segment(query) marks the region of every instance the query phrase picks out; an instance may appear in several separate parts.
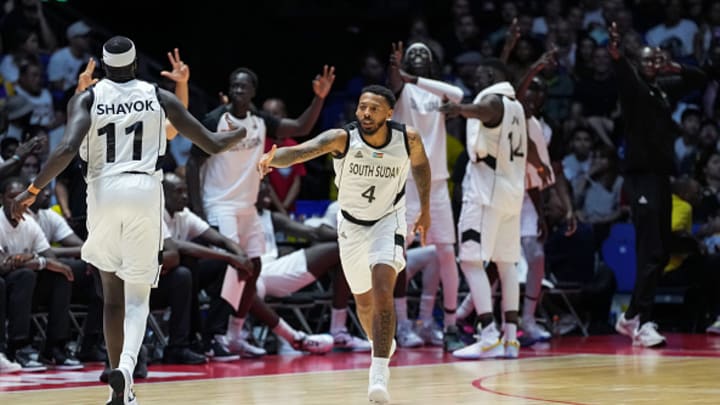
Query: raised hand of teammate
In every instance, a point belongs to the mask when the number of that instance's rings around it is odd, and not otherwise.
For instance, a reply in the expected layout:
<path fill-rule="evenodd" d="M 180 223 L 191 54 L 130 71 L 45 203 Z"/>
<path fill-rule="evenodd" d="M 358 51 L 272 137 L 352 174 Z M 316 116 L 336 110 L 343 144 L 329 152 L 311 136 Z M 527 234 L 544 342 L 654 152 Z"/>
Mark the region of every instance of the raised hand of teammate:
<path fill-rule="evenodd" d="M 163 76 L 170 79 L 175 82 L 188 82 L 190 77 L 190 70 L 188 66 L 182 61 L 180 57 L 178 48 L 174 48 L 174 52 L 167 52 L 168 59 L 172 67 L 172 71 L 168 71 L 164 70 L 159 73 Z"/>
<path fill-rule="evenodd" d="M 90 57 L 86 66 L 84 70 L 79 74 L 78 78 L 78 82 L 76 88 L 75 93 L 79 93 L 98 82 L 99 78 L 93 78 L 94 71 L 96 66 L 95 58 Z"/>
<path fill-rule="evenodd" d="M 316 76 L 312 83 L 313 90 L 317 97 L 324 99 L 329 93 L 333 83 L 335 79 L 335 67 L 333 66 L 324 65 L 322 74 Z"/>

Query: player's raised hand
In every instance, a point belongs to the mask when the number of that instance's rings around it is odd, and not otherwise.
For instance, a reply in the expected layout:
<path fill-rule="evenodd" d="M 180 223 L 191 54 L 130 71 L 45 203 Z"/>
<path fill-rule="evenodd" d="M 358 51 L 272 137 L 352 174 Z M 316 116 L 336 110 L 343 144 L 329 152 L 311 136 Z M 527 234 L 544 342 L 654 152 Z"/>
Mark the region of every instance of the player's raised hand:
<path fill-rule="evenodd" d="M 320 98 L 324 99 L 329 93 L 333 83 L 335 79 L 335 67 L 333 66 L 324 65 L 322 74 L 316 76 L 312 83 L 315 94 Z"/>
<path fill-rule="evenodd" d="M 272 168 L 270 165 L 274 157 L 275 153 L 277 149 L 277 145 L 274 144 L 270 150 L 263 155 L 257 165 L 257 168 L 262 177 L 271 172 Z"/>
<path fill-rule="evenodd" d="M 99 78 L 93 78 L 93 74 L 96 66 L 95 58 L 90 57 L 87 64 L 85 69 L 80 73 L 78 77 L 78 81 L 75 92 L 79 93 L 98 82 Z"/>
<path fill-rule="evenodd" d="M 390 65 L 392 68 L 401 69 L 403 57 L 404 52 L 403 47 L 404 46 L 402 41 L 397 42 L 392 42 L 392 52 L 390 56 Z"/>
<path fill-rule="evenodd" d="M 190 70 L 188 66 L 182 61 L 180 57 L 178 48 L 174 48 L 174 52 L 167 52 L 168 59 L 172 67 L 172 71 L 168 71 L 164 70 L 160 72 L 161 75 L 174 81 L 175 82 L 188 82 L 190 75 Z"/>

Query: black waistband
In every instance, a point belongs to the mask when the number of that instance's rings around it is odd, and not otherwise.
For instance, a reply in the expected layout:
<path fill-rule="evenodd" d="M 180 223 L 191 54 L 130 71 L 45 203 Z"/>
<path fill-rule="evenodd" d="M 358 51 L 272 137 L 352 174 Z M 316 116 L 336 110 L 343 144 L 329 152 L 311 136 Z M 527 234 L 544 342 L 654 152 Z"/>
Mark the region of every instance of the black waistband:
<path fill-rule="evenodd" d="M 341 209 L 341 213 L 345 219 L 355 224 L 363 226 L 371 226 L 379 222 L 382 218 L 374 220 L 363 220 L 356 218 L 346 211 Z M 397 204 L 405 194 L 405 187 L 404 185 L 400 192 L 396 196 L 395 201 L 394 199 L 393 205 Z"/>
<path fill-rule="evenodd" d="M 345 210 L 341 210 L 341 214 L 342 214 L 344 218 L 352 223 L 363 226 L 371 226 L 377 223 L 381 219 L 371 220 L 364 220 L 358 219 L 353 216 Z"/>
<path fill-rule="evenodd" d="M 490 155 L 486 155 L 486 156 L 482 158 L 478 158 L 477 162 L 482 162 L 488 165 L 491 169 L 495 170 L 497 162 L 495 157 Z"/>

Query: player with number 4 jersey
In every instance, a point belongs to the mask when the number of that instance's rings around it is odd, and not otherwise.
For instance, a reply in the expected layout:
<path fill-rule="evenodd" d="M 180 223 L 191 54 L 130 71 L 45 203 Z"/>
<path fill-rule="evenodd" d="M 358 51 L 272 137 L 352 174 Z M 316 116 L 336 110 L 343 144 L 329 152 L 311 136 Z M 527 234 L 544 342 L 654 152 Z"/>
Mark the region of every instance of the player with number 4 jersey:
<path fill-rule="evenodd" d="M 339 191 L 338 236 L 341 263 L 349 285 L 355 297 L 358 316 L 365 331 L 372 342 L 373 352 L 369 378 L 368 399 L 374 403 L 389 403 L 387 387 L 389 376 L 389 362 L 396 344 L 393 338 L 395 330 L 395 317 L 393 291 L 397 275 L 405 266 L 405 238 L 407 230 L 405 214 L 405 186 L 409 169 L 412 170 L 420 201 L 421 210 L 413 228 L 419 232 L 424 246 L 426 233 L 430 225 L 429 205 L 431 177 L 429 164 L 420 135 L 415 129 L 390 120 L 396 100 L 393 92 L 384 86 L 370 85 L 362 90 L 356 111 L 357 121 L 340 128 L 327 130 L 314 138 L 299 145 L 281 148 L 274 147 L 261 158 L 258 168 L 264 175 L 275 167 L 286 167 L 330 153 L 335 159 L 336 182 Z"/>

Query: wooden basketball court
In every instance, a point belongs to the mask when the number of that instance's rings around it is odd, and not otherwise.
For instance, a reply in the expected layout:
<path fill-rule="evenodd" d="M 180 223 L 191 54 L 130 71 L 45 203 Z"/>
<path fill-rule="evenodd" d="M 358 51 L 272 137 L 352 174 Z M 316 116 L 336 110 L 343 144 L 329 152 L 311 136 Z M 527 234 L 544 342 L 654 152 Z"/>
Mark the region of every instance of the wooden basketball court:
<path fill-rule="evenodd" d="M 457 361 L 436 348 L 398 350 L 392 364 L 390 390 L 393 404 L 468 404 L 491 403 L 509 404 L 532 403 L 587 404 L 646 403 L 718 403 L 720 396 L 720 336 L 669 335 L 669 345 L 662 349 L 633 348 L 625 337 L 617 336 L 559 338 L 548 344 L 522 350 L 520 360 Z M 214 404 L 350 405 L 366 403 L 368 354 L 331 353 L 324 356 L 270 356 L 257 360 L 245 360 L 224 364 L 214 363 L 203 366 L 151 366 L 149 379 L 136 383 L 139 404 Z M 76 372 L 49 372 L 37 374 L 0 375 L 0 404 L 104 404 L 108 394 L 107 387 L 97 382 L 100 367 Z"/>

